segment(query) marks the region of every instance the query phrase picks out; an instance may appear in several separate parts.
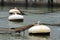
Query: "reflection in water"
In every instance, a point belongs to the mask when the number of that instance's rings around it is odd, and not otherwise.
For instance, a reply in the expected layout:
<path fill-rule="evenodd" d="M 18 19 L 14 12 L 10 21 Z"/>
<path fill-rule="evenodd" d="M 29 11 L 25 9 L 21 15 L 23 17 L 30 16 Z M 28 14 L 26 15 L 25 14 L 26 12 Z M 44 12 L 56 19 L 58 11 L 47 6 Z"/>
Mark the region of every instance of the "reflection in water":
<path fill-rule="evenodd" d="M 31 7 L 33 8 L 28 7 L 28 9 L 22 8 L 24 7 L 19 7 L 19 8 L 24 10 L 28 15 L 27 16 L 23 15 L 25 16 L 24 21 L 25 22 L 12 22 L 8 21 L 8 18 L 7 20 L 9 13 L 8 15 L 8 11 L 10 8 L 14 8 L 12 7 L 0 7 L 0 19 L 1 17 L 0 22 L 0 27 L 4 28 L 9 27 L 10 28 L 15 27 L 19 27 L 23 25 L 23 24 L 26 25 L 37 22 L 38 20 L 42 22 L 41 23 L 55 24 L 59 24 L 60 22 L 60 11 L 58 12 L 53 13 L 41 14 L 40 15 L 38 14 L 37 13 L 43 12 L 44 10 L 44 12 L 47 11 L 49 10 L 46 8 L 37 8 Z M 60 27 L 56 26 L 50 26 L 51 30 L 51 35 L 49 36 L 40 36 L 42 35 L 38 36 L 30 36 L 28 35 L 28 31 L 25 31 L 25 33 L 23 32 L 21 32 L 19 36 L 14 35 L 16 36 L 12 35 L 14 36 L 11 35 L 5 34 L 0 34 L 0 40 L 51 40 L 49 39 L 54 40 L 60 40 L 60 30 L 58 30 Z M 60 8 L 56 8 L 55 10 L 60 10 Z M 37 14 L 33 14 L 31 13 L 35 13 Z M 4 18 L 1 18 L 2 17 Z"/>
<path fill-rule="evenodd" d="M 23 22 L 14 22 L 8 21 L 9 23 L 10 28 L 17 27 L 23 26 L 22 25 Z"/>
<path fill-rule="evenodd" d="M 24 35 L 24 32 L 22 32 L 21 35 L 17 36 L 19 35 L 14 35 L 10 37 L 10 39 L 15 38 L 12 40 L 18 40 L 16 39 L 23 40 L 50 40 L 50 36 L 49 35 L 47 36 L 48 35 L 43 36 L 45 35 L 35 36 L 31 35 L 33 36 L 28 35 L 28 37 L 25 33 Z M 22 36 L 22 34 L 23 34 L 23 35 Z"/>
<path fill-rule="evenodd" d="M 10 39 L 10 35 L 6 34 L 0 34 L 0 40 L 6 40 Z"/>
<path fill-rule="evenodd" d="M 0 34 L 1 38 L 0 36 L 0 39 L 5 40 L 50 40 L 50 36 L 32 36 L 28 35 L 28 36 L 25 34 L 21 35 L 17 36 L 19 35 L 15 35 L 5 34 Z M 23 31 L 23 33 L 24 33 L 24 32 Z M 22 33 L 21 32 L 21 34 L 22 34 Z M 25 35 L 26 35 L 26 36 L 25 37 Z"/>
<path fill-rule="evenodd" d="M 29 39 L 32 40 L 49 40 L 50 38 L 50 36 L 29 36 Z"/>

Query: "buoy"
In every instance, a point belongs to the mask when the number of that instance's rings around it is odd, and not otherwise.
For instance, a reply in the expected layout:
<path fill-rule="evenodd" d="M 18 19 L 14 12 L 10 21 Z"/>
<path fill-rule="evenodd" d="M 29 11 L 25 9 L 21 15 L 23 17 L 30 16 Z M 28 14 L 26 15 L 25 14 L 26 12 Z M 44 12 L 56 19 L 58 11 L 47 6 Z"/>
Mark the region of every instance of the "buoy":
<path fill-rule="evenodd" d="M 42 33 L 50 33 L 50 31 L 51 31 L 49 27 L 45 25 L 40 25 L 39 22 L 33 26 L 29 29 L 28 30 L 30 34 L 36 34 L 39 33 L 37 34 Z"/>
<path fill-rule="evenodd" d="M 8 20 L 13 21 L 23 21 L 24 17 L 23 15 L 20 15 L 20 11 L 16 8 L 15 8 L 13 9 L 12 9 L 9 11 L 10 15 L 8 18 Z"/>
<path fill-rule="evenodd" d="M 10 15 L 8 18 L 8 20 L 13 21 L 23 21 L 24 19 L 23 15 Z"/>

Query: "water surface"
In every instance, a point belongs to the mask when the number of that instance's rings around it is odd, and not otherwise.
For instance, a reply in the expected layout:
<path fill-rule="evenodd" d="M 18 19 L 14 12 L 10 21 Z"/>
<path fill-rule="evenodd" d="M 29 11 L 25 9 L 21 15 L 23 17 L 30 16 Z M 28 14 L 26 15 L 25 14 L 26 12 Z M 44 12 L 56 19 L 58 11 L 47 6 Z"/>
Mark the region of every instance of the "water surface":
<path fill-rule="evenodd" d="M 47 8 L 34 8 L 32 7 L 33 8 L 29 7 L 27 9 L 24 7 L 17 7 L 19 8 L 23 10 L 24 10 L 27 15 L 24 15 L 24 21 L 22 22 L 12 22 L 8 21 L 9 12 L 7 11 L 11 10 L 9 9 L 14 7 L 12 7 L 0 7 L 0 28 L 6 28 L 19 27 L 23 25 L 28 25 L 29 24 L 36 23 L 38 21 L 42 22 L 41 23 L 54 24 L 60 24 L 60 11 L 51 13 L 41 14 L 36 14 L 41 12 L 38 12 L 42 10 L 40 9 L 42 9 L 43 12 L 44 10 L 45 9 L 45 11 L 49 11 L 48 10 Z M 0 40 L 59 40 L 60 38 L 60 27 L 58 26 L 52 26 L 48 25 L 51 29 L 51 31 L 50 36 L 40 36 L 42 35 L 38 36 L 31 36 L 28 34 L 28 30 L 27 30 L 23 32 L 21 32 L 19 36 L 15 35 L 5 34 L 0 34 Z M 38 11 L 36 11 L 37 9 Z M 31 11 L 32 10 L 34 11 Z M 36 12 L 36 13 L 35 14 L 35 12 Z"/>

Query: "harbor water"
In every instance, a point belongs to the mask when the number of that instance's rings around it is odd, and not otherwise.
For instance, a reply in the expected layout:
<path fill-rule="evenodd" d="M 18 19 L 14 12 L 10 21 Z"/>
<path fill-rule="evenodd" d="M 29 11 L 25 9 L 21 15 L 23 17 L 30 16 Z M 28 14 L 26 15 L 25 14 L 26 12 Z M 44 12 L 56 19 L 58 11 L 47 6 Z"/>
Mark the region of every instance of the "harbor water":
<path fill-rule="evenodd" d="M 15 8 L 13 7 L 1 7 L 0 5 L 0 28 L 6 28 L 19 27 L 25 25 L 36 23 L 38 21 L 40 21 L 40 23 L 53 24 L 60 24 L 60 11 L 53 12 L 51 13 L 52 12 L 47 12 L 48 10 L 48 8 L 44 7 L 46 8 L 42 7 L 44 8 L 38 7 L 27 7 L 29 8 L 21 7 L 17 7 L 22 10 L 23 10 L 26 15 L 24 15 L 24 21 L 22 22 L 14 22 L 8 21 L 9 11 L 11 8 Z M 19 34 L 21 35 L 16 35 L 4 34 L 0 34 L 0 40 L 60 40 L 60 26 L 54 25 L 55 26 L 47 25 L 48 26 L 52 29 L 51 30 L 50 35 L 46 36 L 48 35 L 43 36 L 45 35 L 34 36 L 32 35 L 33 36 L 29 35 L 28 30 L 23 31 Z M 53 10 L 58 10 L 56 9 L 55 9 Z M 58 7 L 58 9 L 59 9 L 59 8 Z"/>

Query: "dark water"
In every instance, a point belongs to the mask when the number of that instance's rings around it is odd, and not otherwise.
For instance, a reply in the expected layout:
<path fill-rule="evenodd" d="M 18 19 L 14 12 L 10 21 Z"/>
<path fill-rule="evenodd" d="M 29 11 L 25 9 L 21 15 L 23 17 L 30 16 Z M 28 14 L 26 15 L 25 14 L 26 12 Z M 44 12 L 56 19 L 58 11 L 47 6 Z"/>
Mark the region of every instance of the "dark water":
<path fill-rule="evenodd" d="M 42 22 L 41 23 L 54 24 L 60 24 L 60 11 L 52 13 L 42 14 L 38 14 L 36 13 L 40 13 L 41 9 L 43 11 L 47 11 L 49 9 L 45 8 L 32 8 L 30 7 L 26 9 L 25 7 L 17 7 L 19 8 L 23 10 L 24 10 L 27 15 L 24 15 L 24 22 L 12 22 L 8 21 L 9 12 L 8 11 L 12 8 L 14 7 L 0 7 L 0 28 L 5 28 L 18 27 L 24 25 L 33 24 L 31 23 L 36 23 L 38 21 Z M 50 36 L 40 36 L 42 35 L 38 36 L 31 36 L 28 34 L 28 30 L 25 31 L 20 33 L 20 36 L 7 34 L 0 34 L 0 40 L 60 40 L 60 26 L 52 26 L 48 25 L 51 29 L 51 31 Z M 36 12 L 36 10 L 37 10 L 37 11 Z"/>

